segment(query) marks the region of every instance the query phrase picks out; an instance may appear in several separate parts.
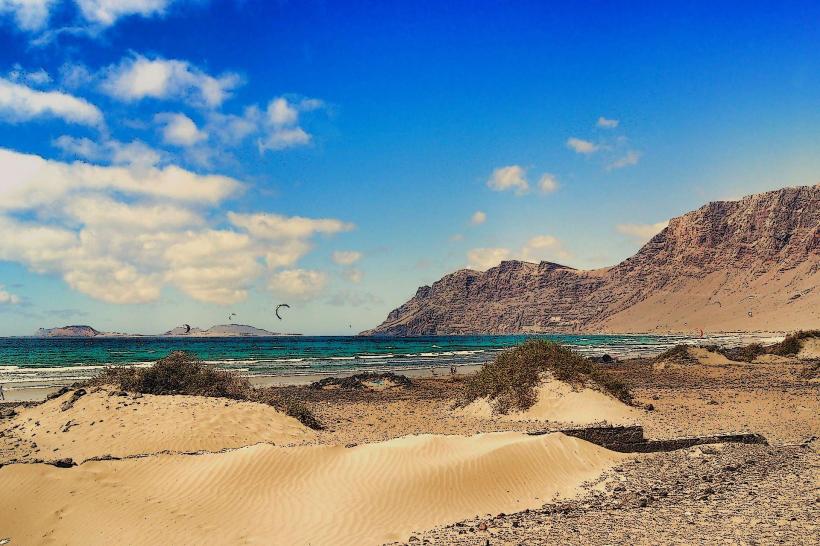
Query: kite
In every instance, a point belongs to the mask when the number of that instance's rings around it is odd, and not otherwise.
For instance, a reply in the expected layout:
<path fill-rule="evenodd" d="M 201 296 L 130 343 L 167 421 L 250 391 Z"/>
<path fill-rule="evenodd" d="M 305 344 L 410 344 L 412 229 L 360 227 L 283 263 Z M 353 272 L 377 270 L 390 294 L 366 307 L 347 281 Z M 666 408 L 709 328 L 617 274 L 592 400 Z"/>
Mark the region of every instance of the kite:
<path fill-rule="evenodd" d="M 283 307 L 290 308 L 290 307 L 288 304 L 284 303 L 276 306 L 275 311 L 275 313 L 278 319 L 282 320 L 282 318 L 279 313 L 279 309 Z"/>
<path fill-rule="evenodd" d="M 232 318 L 236 316 L 236 313 L 231 313 L 228 318 L 229 318 L 229 321 L 231 321 L 234 319 Z"/>
<path fill-rule="evenodd" d="M 190 332 L 191 328 L 190 325 L 186 324 L 184 324 L 183 327 L 185 328 L 185 332 L 186 334 Z"/>

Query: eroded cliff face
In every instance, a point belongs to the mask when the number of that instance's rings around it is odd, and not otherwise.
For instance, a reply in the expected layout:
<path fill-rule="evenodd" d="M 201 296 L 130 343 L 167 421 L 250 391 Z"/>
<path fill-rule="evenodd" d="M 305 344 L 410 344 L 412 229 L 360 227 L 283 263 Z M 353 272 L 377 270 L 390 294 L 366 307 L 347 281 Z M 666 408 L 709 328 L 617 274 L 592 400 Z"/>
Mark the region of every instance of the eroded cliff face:
<path fill-rule="evenodd" d="M 675 219 L 633 256 L 606 270 L 581 271 L 549 262 L 537 264 L 510 260 L 486 271 L 460 270 L 420 289 L 408 302 L 391 312 L 380 326 L 363 334 L 412 335 L 485 333 L 565 332 L 613 332 L 753 330 L 785 330 L 820 326 L 820 185 L 777 190 L 746 197 L 738 201 L 714 202 Z"/>

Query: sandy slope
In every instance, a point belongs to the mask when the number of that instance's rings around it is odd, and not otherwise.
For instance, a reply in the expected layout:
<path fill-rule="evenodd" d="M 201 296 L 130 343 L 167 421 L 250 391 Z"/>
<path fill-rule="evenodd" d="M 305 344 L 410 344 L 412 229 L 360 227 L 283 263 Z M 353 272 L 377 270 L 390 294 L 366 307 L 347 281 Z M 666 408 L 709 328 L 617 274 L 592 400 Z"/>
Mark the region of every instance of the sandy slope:
<path fill-rule="evenodd" d="M 526 411 L 511 412 L 505 415 L 497 415 L 497 419 L 521 421 L 534 420 L 548 421 L 578 425 L 583 425 L 606 422 L 612 424 L 632 424 L 640 421 L 641 412 L 604 393 L 588 388 L 574 388 L 568 384 L 557 380 L 544 380 L 537 389 L 537 402 Z M 488 419 L 493 418 L 492 405 L 486 398 L 475 401 L 461 409 L 455 410 L 459 415 L 477 417 Z"/>
<path fill-rule="evenodd" d="M 39 464 L 16 464 L 0 468 L 0 512 L 4 519 L 3 534 L 18 544 L 365 544 L 407 539 L 411 532 L 486 513 L 509 512 L 538 507 L 553 497 L 565 498 L 577 494 L 581 483 L 592 479 L 626 457 L 560 433 L 538 436 L 509 432 L 466 437 L 425 435 L 348 448 L 332 446 L 277 447 L 258 445 L 218 454 L 188 455 L 164 455 L 115 461 L 91 461 L 67 470 Z"/>
<path fill-rule="evenodd" d="M 79 398 L 70 409 L 61 411 L 62 404 L 71 398 L 71 392 L 37 406 L 20 409 L 19 415 L 12 419 L 0 421 L 0 453 L 11 443 L 21 442 L 25 446 L 37 445 L 29 451 L 28 457 L 48 460 L 69 457 L 78 462 L 100 455 L 123 456 L 164 451 L 186 452 L 191 451 L 215 451 L 263 442 L 279 445 L 300 443 L 313 437 L 315 433 L 295 420 L 266 405 L 222 399 L 188 396 L 111 396 L 109 390 L 102 389 Z"/>

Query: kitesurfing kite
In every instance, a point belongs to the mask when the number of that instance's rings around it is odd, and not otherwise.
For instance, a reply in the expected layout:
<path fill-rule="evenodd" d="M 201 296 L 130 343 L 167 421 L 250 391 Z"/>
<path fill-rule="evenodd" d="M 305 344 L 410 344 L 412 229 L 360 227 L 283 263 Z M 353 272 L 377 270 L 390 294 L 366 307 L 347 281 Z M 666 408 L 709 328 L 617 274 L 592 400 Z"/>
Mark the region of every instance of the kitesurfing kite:
<path fill-rule="evenodd" d="M 186 324 L 184 324 L 183 327 L 185 328 L 185 332 L 186 334 L 190 332 L 191 328 L 190 325 Z"/>
<path fill-rule="evenodd" d="M 229 321 L 231 321 L 234 319 L 232 318 L 236 316 L 236 313 L 231 313 L 228 318 L 229 318 Z"/>
<path fill-rule="evenodd" d="M 278 319 L 282 320 L 282 318 L 279 313 L 279 309 L 283 307 L 290 308 L 290 307 L 288 304 L 284 303 L 276 306 L 275 311 L 275 313 Z"/>

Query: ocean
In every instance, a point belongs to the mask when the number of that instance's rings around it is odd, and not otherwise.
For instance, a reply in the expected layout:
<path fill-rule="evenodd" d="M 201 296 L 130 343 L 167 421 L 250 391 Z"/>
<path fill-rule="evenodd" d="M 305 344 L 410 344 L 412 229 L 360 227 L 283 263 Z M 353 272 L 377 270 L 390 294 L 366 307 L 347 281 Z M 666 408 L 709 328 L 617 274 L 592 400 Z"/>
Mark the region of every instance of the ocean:
<path fill-rule="evenodd" d="M 482 364 L 492 359 L 498 351 L 516 345 L 533 336 L 516 335 L 484 336 L 376 337 L 338 336 L 232 337 L 219 338 L 203 337 L 0 338 L 0 383 L 7 389 L 63 385 L 93 377 L 106 366 L 146 366 L 176 350 L 189 351 L 207 363 L 248 376 L 282 376 L 332 374 L 359 371 L 392 371 Z M 571 346 L 585 355 L 598 356 L 605 354 L 620 358 L 655 355 L 678 343 L 714 343 L 724 345 L 736 345 L 749 336 L 725 334 L 696 338 L 677 335 L 556 335 L 536 336 Z"/>

